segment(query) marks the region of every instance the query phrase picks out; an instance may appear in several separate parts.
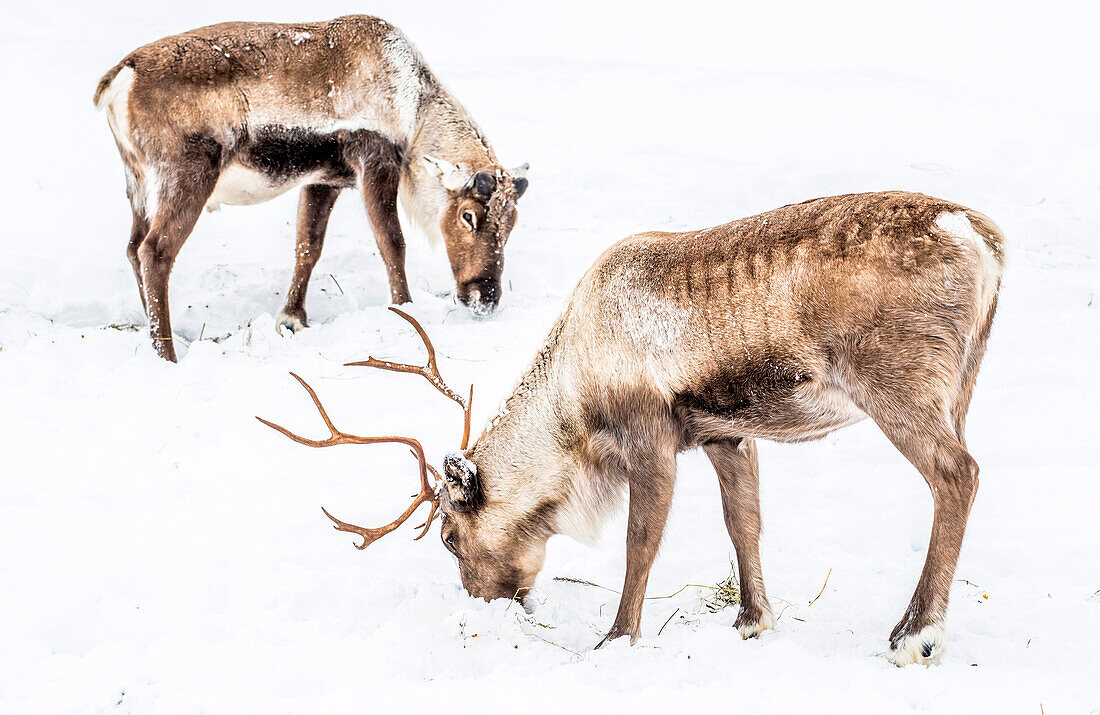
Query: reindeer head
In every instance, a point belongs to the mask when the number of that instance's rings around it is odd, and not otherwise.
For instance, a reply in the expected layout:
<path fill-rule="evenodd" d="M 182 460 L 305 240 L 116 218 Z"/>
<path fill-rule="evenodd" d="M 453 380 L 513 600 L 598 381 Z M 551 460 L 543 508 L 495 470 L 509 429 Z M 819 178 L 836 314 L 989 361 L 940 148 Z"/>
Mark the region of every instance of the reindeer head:
<path fill-rule="evenodd" d="M 440 536 L 445 547 L 457 558 L 463 585 L 471 595 L 489 600 L 500 598 L 512 598 L 522 601 L 532 586 L 544 562 L 546 535 L 531 534 L 524 527 L 525 519 L 517 518 L 511 503 L 491 501 L 484 489 L 476 466 L 462 453 L 454 452 L 445 457 L 441 495 L 442 522 Z"/>
<path fill-rule="evenodd" d="M 546 538 L 528 538 L 504 505 L 488 504 L 475 466 L 460 451 L 446 455 L 442 474 L 428 463 L 421 444 L 413 438 L 396 436 L 366 437 L 344 433 L 336 428 L 313 389 L 298 375 L 290 373 L 308 393 L 330 433 L 328 438 L 317 440 L 302 437 L 279 425 L 258 417 L 259 421 L 299 443 L 313 447 L 325 447 L 340 444 L 398 443 L 408 445 L 418 464 L 420 490 L 408 508 L 392 523 L 376 528 L 365 528 L 339 520 L 322 508 L 337 530 L 358 534 L 364 541 L 355 547 L 361 550 L 404 523 L 422 504 L 431 504 L 428 516 L 415 539 L 424 537 L 437 513 L 442 517 L 441 538 L 445 547 L 457 558 L 463 585 L 471 595 L 489 600 L 502 597 L 523 600 L 543 562 Z M 346 364 L 421 375 L 442 393 L 464 409 L 464 425 L 461 448 L 465 452 L 469 441 L 473 387 L 464 399 L 445 384 L 438 372 L 434 348 L 424 330 L 415 319 L 397 308 L 389 309 L 410 323 L 424 342 L 429 357 L 425 366 L 418 366 L 373 359 Z"/>
<path fill-rule="evenodd" d="M 454 164 L 434 157 L 423 156 L 428 173 L 438 178 L 449 198 L 440 218 L 440 227 L 458 290 L 458 299 L 477 316 L 486 316 L 494 311 L 501 297 L 501 277 L 503 269 L 503 250 L 517 218 L 516 203 L 527 188 L 526 164 L 509 171 L 493 164 L 478 168 L 462 164 Z"/>

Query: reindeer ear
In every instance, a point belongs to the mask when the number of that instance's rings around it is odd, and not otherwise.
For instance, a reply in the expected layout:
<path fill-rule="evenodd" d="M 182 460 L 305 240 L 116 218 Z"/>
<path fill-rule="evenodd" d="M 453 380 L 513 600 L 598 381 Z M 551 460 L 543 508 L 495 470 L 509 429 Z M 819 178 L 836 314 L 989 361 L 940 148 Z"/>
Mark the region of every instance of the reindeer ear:
<path fill-rule="evenodd" d="M 444 188 L 450 191 L 458 191 L 464 188 L 470 183 L 472 172 L 460 164 L 452 164 L 445 160 L 430 156 L 424 154 L 423 160 L 429 174 L 438 178 Z"/>
<path fill-rule="evenodd" d="M 522 197 L 528 186 L 528 180 L 526 174 L 529 168 L 529 164 L 525 163 L 517 167 L 512 169 L 508 172 L 512 177 L 517 199 Z"/>
<path fill-rule="evenodd" d="M 474 177 L 473 183 L 476 195 L 486 198 L 491 197 L 496 187 L 496 179 L 494 175 L 485 171 L 479 171 Z"/>
<path fill-rule="evenodd" d="M 446 496 L 450 506 L 458 510 L 473 508 L 477 500 L 478 490 L 477 467 L 460 452 L 450 452 L 445 456 L 443 473 Z"/>

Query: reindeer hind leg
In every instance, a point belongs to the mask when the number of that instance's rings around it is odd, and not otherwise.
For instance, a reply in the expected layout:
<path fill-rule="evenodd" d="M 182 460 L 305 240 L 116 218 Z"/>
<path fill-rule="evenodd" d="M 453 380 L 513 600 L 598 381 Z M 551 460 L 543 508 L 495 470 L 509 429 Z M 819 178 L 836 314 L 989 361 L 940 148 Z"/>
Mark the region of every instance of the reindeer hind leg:
<path fill-rule="evenodd" d="M 146 197 L 146 206 L 151 212 L 149 231 L 136 250 L 140 274 L 139 281 L 142 291 L 154 349 L 164 359 L 175 362 L 176 358 L 173 342 L 168 299 L 168 279 L 177 254 L 190 234 L 214 188 L 219 174 L 221 146 L 209 139 L 195 138 L 187 143 L 181 156 L 168 164 L 167 174 L 150 184 L 158 190 Z"/>
<path fill-rule="evenodd" d="M 143 310 L 146 310 L 144 290 L 139 255 L 139 248 L 149 231 L 149 222 L 138 208 L 133 207 L 133 220 L 131 233 L 127 248 L 127 257 L 133 269 L 140 297 L 142 302 Z"/>
<path fill-rule="evenodd" d="M 978 333 L 971 338 L 960 375 L 960 388 L 951 409 L 952 418 L 957 436 L 965 445 L 965 422 L 977 377 L 978 370 L 983 359 L 997 304 L 997 299 L 995 295 L 987 312 L 986 317 Z"/>
<path fill-rule="evenodd" d="M 938 661 L 943 651 L 945 637 L 943 626 L 951 586 L 969 514 L 978 486 L 978 468 L 956 431 L 950 405 L 958 404 L 955 392 L 960 370 L 934 369 L 930 360 L 924 368 L 917 367 L 902 371 L 904 379 L 894 380 L 888 385 L 857 385 L 852 398 L 871 417 L 899 451 L 916 467 L 928 484 L 934 499 L 934 518 L 925 563 L 907 611 L 890 635 L 887 658 L 900 667 L 912 663 L 930 664 Z"/>

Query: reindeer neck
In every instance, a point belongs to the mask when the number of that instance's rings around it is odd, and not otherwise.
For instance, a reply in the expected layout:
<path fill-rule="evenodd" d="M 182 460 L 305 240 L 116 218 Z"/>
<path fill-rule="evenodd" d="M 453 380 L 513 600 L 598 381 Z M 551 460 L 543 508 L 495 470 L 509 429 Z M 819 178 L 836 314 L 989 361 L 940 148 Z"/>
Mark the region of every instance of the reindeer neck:
<path fill-rule="evenodd" d="M 571 435 L 575 429 L 573 416 L 563 411 L 566 401 L 559 388 L 562 381 L 554 357 L 568 315 L 562 315 L 533 361 L 500 410 L 489 422 L 469 454 L 483 479 L 482 488 L 489 499 L 505 500 L 519 508 L 535 509 L 547 494 L 556 491 L 563 474 L 576 468 Z"/>
<path fill-rule="evenodd" d="M 496 155 L 480 128 L 464 107 L 443 88 L 439 88 L 433 95 L 425 100 L 418 121 L 418 126 L 410 148 L 411 154 L 430 155 L 457 164 L 465 164 L 477 167 L 498 163 Z"/>
<path fill-rule="evenodd" d="M 407 214 L 434 245 L 442 240 L 439 225 L 449 200 L 448 192 L 443 188 L 438 179 L 428 173 L 422 157 L 429 156 L 444 160 L 452 164 L 461 164 L 478 168 L 498 164 L 496 155 L 476 123 L 463 106 L 440 86 L 434 93 L 423 100 L 416 127 L 406 151 L 404 176 L 400 186 L 402 202 Z"/>

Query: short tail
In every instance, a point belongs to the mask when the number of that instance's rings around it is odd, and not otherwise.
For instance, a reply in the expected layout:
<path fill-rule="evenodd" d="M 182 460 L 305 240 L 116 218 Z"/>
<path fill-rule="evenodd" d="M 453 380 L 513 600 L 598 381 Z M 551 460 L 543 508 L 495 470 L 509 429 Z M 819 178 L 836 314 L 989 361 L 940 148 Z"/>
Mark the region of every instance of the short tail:
<path fill-rule="evenodd" d="M 103 110 L 110 99 L 107 94 L 108 89 L 115 78 L 125 65 L 122 61 L 112 68 L 103 76 L 98 84 L 93 97 L 94 104 L 97 110 Z"/>
<path fill-rule="evenodd" d="M 1006 266 L 1005 235 L 998 225 L 987 216 L 971 209 L 967 209 L 966 214 L 975 231 L 982 237 L 986 246 L 1002 271 Z"/>

